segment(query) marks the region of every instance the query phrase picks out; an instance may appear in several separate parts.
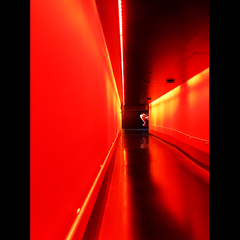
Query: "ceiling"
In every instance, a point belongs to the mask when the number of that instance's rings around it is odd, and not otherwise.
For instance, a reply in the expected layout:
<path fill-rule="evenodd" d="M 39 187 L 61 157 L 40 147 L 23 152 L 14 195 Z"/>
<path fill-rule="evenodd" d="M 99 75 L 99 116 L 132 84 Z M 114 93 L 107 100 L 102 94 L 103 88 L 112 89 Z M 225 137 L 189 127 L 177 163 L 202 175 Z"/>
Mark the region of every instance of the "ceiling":
<path fill-rule="evenodd" d="M 125 106 L 144 106 L 209 67 L 209 0 L 170 0 L 166 1 L 156 0 L 122 0 L 123 12 L 123 46 L 125 89 Z M 97 6 L 103 29 L 121 100 L 122 102 L 122 91 L 121 74 L 119 33 L 117 0 L 96 0 Z M 174 83 L 167 83 L 166 79 L 175 79 Z"/>

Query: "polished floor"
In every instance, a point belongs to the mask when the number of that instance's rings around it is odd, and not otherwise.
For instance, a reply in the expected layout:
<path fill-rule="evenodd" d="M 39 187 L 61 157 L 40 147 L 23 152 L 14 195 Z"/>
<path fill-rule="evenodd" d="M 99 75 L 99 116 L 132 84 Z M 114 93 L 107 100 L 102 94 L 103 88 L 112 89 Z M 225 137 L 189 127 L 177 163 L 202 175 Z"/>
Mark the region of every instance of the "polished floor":
<path fill-rule="evenodd" d="M 107 188 L 107 193 L 104 202 L 104 207 L 98 225 L 98 230 L 94 238 L 100 240 L 175 240 L 209 240 L 209 172 L 200 167 L 189 159 L 179 151 L 146 132 L 123 131 L 116 152 L 116 156 L 112 168 L 111 180 Z"/>

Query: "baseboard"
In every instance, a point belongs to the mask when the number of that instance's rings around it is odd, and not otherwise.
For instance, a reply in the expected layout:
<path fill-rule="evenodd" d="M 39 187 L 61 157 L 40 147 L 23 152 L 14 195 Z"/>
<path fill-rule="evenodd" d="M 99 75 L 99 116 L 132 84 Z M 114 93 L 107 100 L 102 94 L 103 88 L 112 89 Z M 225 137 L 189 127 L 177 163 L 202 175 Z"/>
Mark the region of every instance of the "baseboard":
<path fill-rule="evenodd" d="M 100 231 L 105 208 L 108 195 L 108 193 L 111 181 L 114 167 L 117 155 L 117 149 L 120 143 L 120 141 L 118 141 L 111 160 L 106 171 L 102 184 L 100 189 L 95 203 L 89 220 L 83 237 L 82 240 L 98 240 L 98 238 Z"/>
<path fill-rule="evenodd" d="M 83 238 L 84 234 L 85 231 L 89 220 L 100 189 L 107 169 L 110 162 L 112 158 L 113 154 L 118 142 L 119 138 L 121 134 L 121 130 L 119 130 L 104 161 L 100 170 L 98 174 L 95 179 L 94 183 L 89 191 L 88 195 L 87 195 L 83 204 L 69 231 L 67 236 L 66 236 L 65 240 L 78 240 Z"/>

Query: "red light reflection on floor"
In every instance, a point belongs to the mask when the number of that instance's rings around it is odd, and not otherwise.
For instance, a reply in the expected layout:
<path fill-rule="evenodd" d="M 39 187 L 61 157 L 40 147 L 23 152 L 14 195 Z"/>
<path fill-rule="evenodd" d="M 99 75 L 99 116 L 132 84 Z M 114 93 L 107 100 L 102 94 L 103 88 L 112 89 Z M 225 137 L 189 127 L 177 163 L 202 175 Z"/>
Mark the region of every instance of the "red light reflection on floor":
<path fill-rule="evenodd" d="M 141 134 L 122 134 L 108 195 L 99 236 L 99 240 L 118 239 L 122 239 L 126 240 L 135 239 L 160 239 L 169 240 L 173 239 L 184 240 L 205 240 L 209 239 L 209 173 L 194 163 L 182 154 L 172 147 L 145 133 L 144 136 Z"/>
<path fill-rule="evenodd" d="M 209 184 L 209 172 L 208 172 L 192 162 L 181 153 L 177 151 L 173 148 L 165 144 L 160 145 L 158 140 L 152 137 L 149 137 L 150 163 L 150 169 L 153 182 L 158 186 L 161 193 L 159 196 L 159 200 L 180 226 L 184 229 L 191 228 L 191 239 L 208 239 L 209 233 L 209 194 L 208 190 Z"/>
<path fill-rule="evenodd" d="M 127 168 L 127 158 L 126 151 L 123 147 L 122 142 L 122 138 L 120 146 L 118 150 L 112 178 L 110 187 L 111 189 L 109 193 L 105 208 L 108 209 L 104 213 L 101 230 L 100 231 L 98 240 L 127 239 L 131 238 L 131 212 L 129 208 L 129 187 L 126 170 Z"/>

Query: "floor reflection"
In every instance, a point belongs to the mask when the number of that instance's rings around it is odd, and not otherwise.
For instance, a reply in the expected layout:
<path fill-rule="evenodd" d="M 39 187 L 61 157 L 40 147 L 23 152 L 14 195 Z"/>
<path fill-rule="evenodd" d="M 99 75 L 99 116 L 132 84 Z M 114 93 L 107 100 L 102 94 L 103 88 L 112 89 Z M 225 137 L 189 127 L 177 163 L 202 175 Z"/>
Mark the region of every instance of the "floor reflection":
<path fill-rule="evenodd" d="M 181 153 L 172 147 L 162 142 L 145 132 L 139 133 L 130 133 L 121 134 L 120 146 L 117 151 L 117 157 L 114 168 L 103 217 L 100 233 L 98 239 L 122 239 L 126 240 L 135 239 L 167 239 L 165 240 L 177 239 L 192 240 L 209 239 L 209 173 L 191 161 Z"/>

